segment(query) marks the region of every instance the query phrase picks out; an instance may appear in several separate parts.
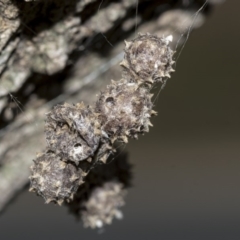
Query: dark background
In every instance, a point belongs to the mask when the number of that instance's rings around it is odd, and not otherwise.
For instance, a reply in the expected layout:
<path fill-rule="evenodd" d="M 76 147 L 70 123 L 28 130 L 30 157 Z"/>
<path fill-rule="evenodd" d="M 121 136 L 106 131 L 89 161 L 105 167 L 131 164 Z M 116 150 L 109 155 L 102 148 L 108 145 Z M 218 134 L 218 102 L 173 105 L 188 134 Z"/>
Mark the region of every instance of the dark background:
<path fill-rule="evenodd" d="M 240 66 L 239 62 L 240 28 L 240 1 L 232 0 L 216 6 L 204 25 L 196 31 L 192 33 L 178 61 L 176 72 L 158 98 L 156 105 L 159 115 L 153 119 L 154 126 L 148 134 L 136 141 L 132 141 L 126 146 L 130 156 L 129 161 L 135 165 L 133 186 L 129 191 L 126 205 L 123 209 L 124 217 L 122 221 L 115 221 L 101 234 L 93 230 L 85 229 L 68 214 L 66 209 L 51 205 L 45 205 L 42 199 L 25 191 L 7 210 L 0 218 L 0 240 L 31 239 L 57 240 L 68 239 L 112 239 L 116 240 L 131 239 L 143 240 L 147 239 L 178 240 L 240 240 L 240 152 L 239 148 L 240 140 L 240 101 L 239 93 L 240 83 L 239 74 Z"/>

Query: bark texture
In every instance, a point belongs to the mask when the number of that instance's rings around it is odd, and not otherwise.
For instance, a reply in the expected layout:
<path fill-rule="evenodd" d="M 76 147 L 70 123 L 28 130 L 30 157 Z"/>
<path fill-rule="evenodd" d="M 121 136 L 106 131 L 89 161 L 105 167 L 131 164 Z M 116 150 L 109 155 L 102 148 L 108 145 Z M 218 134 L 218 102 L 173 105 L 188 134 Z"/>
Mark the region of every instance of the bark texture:
<path fill-rule="evenodd" d="M 42 151 L 46 146 L 43 129 L 45 114 L 51 110 L 53 106 L 64 101 L 74 103 L 82 101 L 88 104 L 93 103 L 96 99 L 96 95 L 110 80 L 121 76 L 121 70 L 117 65 L 122 59 L 123 39 L 133 38 L 137 25 L 137 31 L 154 33 L 159 36 L 172 34 L 175 41 L 179 40 L 181 36 L 191 28 L 197 28 L 204 22 L 206 15 L 214 4 L 221 1 L 211 0 L 195 21 L 193 15 L 204 4 L 203 0 L 184 1 L 176 0 L 147 1 L 123 0 L 116 1 L 78 0 L 67 1 L 59 0 L 39 0 L 33 1 L 15 0 L 1 0 L 0 5 L 0 137 L 0 211 L 4 209 L 8 202 L 27 184 L 30 173 L 29 167 L 37 152 Z M 184 36 L 179 43 L 184 42 Z M 138 10 L 136 17 L 136 6 Z M 175 47 L 176 42 L 172 42 Z"/>

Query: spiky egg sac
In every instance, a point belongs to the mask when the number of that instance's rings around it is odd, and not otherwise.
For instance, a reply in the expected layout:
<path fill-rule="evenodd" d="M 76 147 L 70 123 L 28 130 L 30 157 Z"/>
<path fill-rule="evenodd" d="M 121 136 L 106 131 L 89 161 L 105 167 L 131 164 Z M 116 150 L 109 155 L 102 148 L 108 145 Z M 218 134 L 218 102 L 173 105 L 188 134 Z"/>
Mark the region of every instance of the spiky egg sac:
<path fill-rule="evenodd" d="M 140 34 L 137 38 L 129 42 L 126 41 L 125 54 L 124 59 L 120 64 L 125 70 L 124 77 L 140 82 L 151 84 L 159 82 L 166 77 L 170 78 L 170 74 L 174 71 L 172 65 L 173 67 L 174 62 L 172 58 L 174 53 L 170 48 L 169 43 L 172 39 L 171 35 L 166 38 L 162 37 L 160 38 L 156 36 L 148 34 Z"/>
<path fill-rule="evenodd" d="M 52 111 L 47 114 L 47 118 L 45 124 L 45 132 L 48 148 L 50 150 L 57 153 L 57 154 L 66 159 L 74 162 L 77 164 L 81 161 L 88 159 L 93 157 L 95 152 L 98 147 L 100 140 L 100 127 L 95 114 L 91 108 L 86 106 L 82 103 L 74 105 L 66 104 L 55 106 Z"/>
<path fill-rule="evenodd" d="M 51 152 L 38 155 L 31 168 L 31 172 L 30 181 L 31 184 L 30 191 L 33 191 L 44 198 L 46 203 L 53 202 L 57 203 L 60 205 L 65 201 L 71 201 L 78 188 L 83 182 L 83 178 L 84 174 L 82 170 L 77 168 L 76 166 L 70 163 L 67 163 Z"/>
<path fill-rule="evenodd" d="M 139 85 L 134 83 L 130 83 L 123 79 L 117 82 L 113 81 L 110 85 L 108 85 L 106 90 L 101 94 L 99 99 L 96 104 L 96 111 L 99 115 L 100 122 L 102 126 L 102 130 L 107 133 L 109 137 L 115 138 L 119 140 L 124 140 L 124 138 L 126 142 L 126 137 L 136 137 L 136 135 L 140 133 L 147 132 L 149 124 L 150 124 L 149 119 L 151 117 L 152 107 L 153 105 L 151 101 L 152 94 L 150 94 L 148 90 L 139 86 Z"/>

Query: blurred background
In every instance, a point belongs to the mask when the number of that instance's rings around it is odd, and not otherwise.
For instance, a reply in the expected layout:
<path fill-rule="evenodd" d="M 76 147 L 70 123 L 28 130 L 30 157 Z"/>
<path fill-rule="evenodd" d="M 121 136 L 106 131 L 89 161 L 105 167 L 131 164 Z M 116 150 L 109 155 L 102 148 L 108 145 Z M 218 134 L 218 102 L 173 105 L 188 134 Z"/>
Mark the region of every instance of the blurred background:
<path fill-rule="evenodd" d="M 240 193 L 239 189 L 240 177 L 240 152 L 239 148 L 240 140 L 239 54 L 240 30 L 239 12 L 240 6 L 240 1 L 228 1 L 216 6 L 202 27 L 192 32 L 178 60 L 175 73 L 157 99 L 155 107 L 159 114 L 151 121 L 154 125 L 149 134 L 144 135 L 137 141 L 131 141 L 125 148 L 129 154 L 129 161 L 134 165 L 133 172 L 133 186 L 129 190 L 123 212 L 125 217 L 120 221 L 116 220 L 102 231 L 84 229 L 81 223 L 75 221 L 65 208 L 61 208 L 52 204 L 46 205 L 42 199 L 26 191 L 17 198 L 0 217 L 0 239 L 8 240 L 23 239 L 49 240 L 76 239 L 103 239 L 172 240 L 234 240 L 240 239 Z"/>

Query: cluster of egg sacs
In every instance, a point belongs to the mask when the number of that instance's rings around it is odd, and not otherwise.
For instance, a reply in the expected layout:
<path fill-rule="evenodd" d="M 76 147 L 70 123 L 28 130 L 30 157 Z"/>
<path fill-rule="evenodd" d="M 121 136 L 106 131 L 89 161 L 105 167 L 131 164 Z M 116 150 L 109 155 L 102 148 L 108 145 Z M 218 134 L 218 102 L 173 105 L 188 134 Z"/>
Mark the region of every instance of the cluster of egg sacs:
<path fill-rule="evenodd" d="M 82 103 L 74 105 L 66 104 L 56 106 L 47 116 L 45 127 L 47 149 L 45 153 L 39 155 L 31 168 L 32 174 L 30 177 L 31 183 L 31 190 L 42 196 L 46 202 L 56 202 L 60 204 L 65 201 L 70 201 L 74 196 L 78 188 L 84 181 L 83 178 L 97 161 L 106 162 L 110 154 L 114 152 L 114 142 L 117 141 L 127 142 L 129 137 L 137 139 L 138 135 L 149 131 L 151 124 L 149 119 L 152 115 L 156 115 L 156 112 L 152 110 L 153 106 L 151 99 L 152 95 L 150 91 L 153 85 L 168 77 L 173 70 L 172 66 L 174 62 L 172 61 L 173 52 L 169 46 L 170 38 L 159 37 L 148 34 L 140 35 L 135 39 L 126 43 L 124 60 L 120 64 L 123 68 L 123 73 L 121 81 L 113 81 L 107 87 L 105 91 L 101 93 L 94 107 L 86 106 Z"/>

